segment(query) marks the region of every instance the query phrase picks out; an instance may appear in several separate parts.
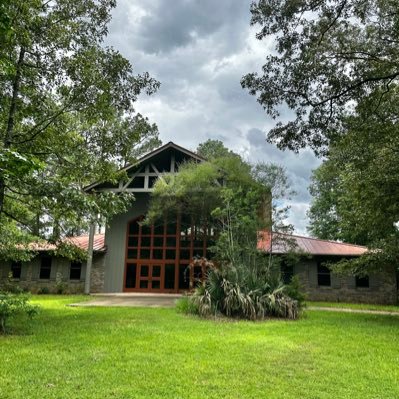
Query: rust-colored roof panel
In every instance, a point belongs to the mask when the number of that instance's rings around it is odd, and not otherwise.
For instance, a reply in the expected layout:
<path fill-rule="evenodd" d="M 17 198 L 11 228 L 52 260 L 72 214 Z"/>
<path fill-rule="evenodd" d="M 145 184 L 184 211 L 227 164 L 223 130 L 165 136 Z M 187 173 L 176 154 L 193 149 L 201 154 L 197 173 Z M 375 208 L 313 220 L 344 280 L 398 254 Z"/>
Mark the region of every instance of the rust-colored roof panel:
<path fill-rule="evenodd" d="M 89 239 L 89 235 L 81 235 L 83 236 L 69 237 L 65 238 L 64 242 L 71 243 L 84 250 L 88 250 Z M 43 241 L 39 243 L 33 243 L 29 244 L 29 249 L 33 251 L 50 251 L 56 249 L 56 245 Z M 96 252 L 105 252 L 105 245 L 104 241 L 105 235 L 103 234 L 96 234 L 94 237 L 93 250 Z"/>
<path fill-rule="evenodd" d="M 88 250 L 89 240 L 89 236 L 87 235 L 83 235 L 81 236 L 71 237 L 66 239 L 66 241 L 76 245 L 78 247 L 84 250 Z M 94 237 L 93 249 L 94 251 L 98 251 L 100 252 L 105 251 L 105 246 L 104 241 L 105 235 L 103 234 L 96 234 Z"/>
<path fill-rule="evenodd" d="M 287 253 L 291 249 L 297 252 L 303 252 L 312 255 L 352 256 L 359 256 L 368 251 L 367 247 L 333 241 L 324 240 L 308 237 L 278 233 L 274 233 L 272 241 L 272 253 L 279 254 Z M 258 249 L 269 252 L 271 245 L 271 233 L 264 231 L 259 233 Z M 290 242 L 294 244 L 291 248 Z"/>

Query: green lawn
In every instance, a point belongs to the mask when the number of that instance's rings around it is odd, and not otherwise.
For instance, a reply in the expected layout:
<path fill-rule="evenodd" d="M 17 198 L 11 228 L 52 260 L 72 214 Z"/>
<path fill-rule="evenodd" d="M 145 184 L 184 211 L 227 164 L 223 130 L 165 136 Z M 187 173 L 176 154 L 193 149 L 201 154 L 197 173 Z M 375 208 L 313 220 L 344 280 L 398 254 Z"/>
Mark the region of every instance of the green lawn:
<path fill-rule="evenodd" d="M 71 308 L 64 305 L 82 299 L 77 297 L 42 297 L 35 298 L 42 306 L 42 311 L 25 334 L 18 323 L 13 326 L 18 335 L 0 336 L 0 398 L 202 398 L 293 398 L 297 399 L 312 398 L 363 398 L 399 399 L 399 317 L 389 316 L 308 311 L 300 321 L 269 321 L 260 323 L 242 322 L 217 322 L 189 317 L 176 313 L 174 309 L 107 308 Z"/>

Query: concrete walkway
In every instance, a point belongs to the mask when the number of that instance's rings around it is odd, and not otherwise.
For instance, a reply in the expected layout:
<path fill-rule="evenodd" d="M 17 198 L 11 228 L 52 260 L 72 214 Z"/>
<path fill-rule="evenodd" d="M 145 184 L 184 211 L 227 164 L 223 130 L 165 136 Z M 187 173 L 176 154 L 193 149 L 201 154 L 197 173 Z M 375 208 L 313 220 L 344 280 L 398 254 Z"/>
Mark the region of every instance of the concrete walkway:
<path fill-rule="evenodd" d="M 90 299 L 87 301 L 71 304 L 68 306 L 85 307 L 149 307 L 153 308 L 162 307 L 174 307 L 176 300 L 183 296 L 180 294 L 167 294 L 145 293 L 111 293 L 107 294 L 92 294 Z M 308 306 L 304 310 L 317 311 L 339 312 L 350 313 L 381 315 L 399 316 L 399 312 L 392 311 L 346 308 L 333 307 L 313 306 Z"/>
<path fill-rule="evenodd" d="M 332 307 L 313 306 L 309 306 L 304 309 L 308 310 L 323 311 L 335 312 L 354 313 L 366 314 L 381 315 L 399 316 L 399 312 L 395 311 L 375 310 L 360 309 Z"/>
<path fill-rule="evenodd" d="M 139 293 L 113 293 L 111 294 L 93 294 L 90 300 L 78 303 L 71 304 L 68 306 L 85 307 L 149 307 L 153 308 L 160 307 L 175 307 L 175 301 L 183 295 L 177 294 L 161 294 Z"/>

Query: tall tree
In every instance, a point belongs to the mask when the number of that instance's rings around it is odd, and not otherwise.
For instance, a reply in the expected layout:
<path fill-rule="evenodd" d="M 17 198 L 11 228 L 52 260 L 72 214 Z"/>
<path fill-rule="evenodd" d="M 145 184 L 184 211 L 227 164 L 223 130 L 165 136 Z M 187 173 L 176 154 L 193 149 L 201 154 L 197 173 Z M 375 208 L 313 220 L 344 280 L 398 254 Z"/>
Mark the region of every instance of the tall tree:
<path fill-rule="evenodd" d="M 148 219 L 153 221 L 166 215 L 171 212 L 180 213 L 193 217 L 199 224 L 213 225 L 218 230 L 224 230 L 226 217 L 235 223 L 235 232 L 240 234 L 244 241 L 253 246 L 252 250 L 256 250 L 258 239 L 258 230 L 272 229 L 281 232 L 288 232 L 292 230 L 292 226 L 286 223 L 288 208 L 282 206 L 282 202 L 293 194 L 283 168 L 273 164 L 259 163 L 254 165 L 244 161 L 241 157 L 217 142 L 206 141 L 206 147 L 211 148 L 214 142 L 221 156 L 216 156 L 207 161 L 200 163 L 190 163 L 181 166 L 177 175 L 170 175 L 158 180 L 151 198 L 148 214 Z"/>
<path fill-rule="evenodd" d="M 346 120 L 347 133 L 330 148 L 329 156 L 314 174 L 311 189 L 314 199 L 310 211 L 310 232 L 323 238 L 336 239 L 367 245 L 378 250 L 372 254 L 378 255 L 378 261 L 389 260 L 391 266 L 399 261 L 399 233 L 397 223 L 399 219 L 399 166 L 398 162 L 399 148 L 399 88 L 393 88 L 384 97 L 378 109 L 371 113 L 376 100 L 381 98 L 381 93 L 377 91 L 363 100 L 356 110 L 356 115 Z"/>
<path fill-rule="evenodd" d="M 48 232 L 47 224 L 53 224 L 56 238 L 61 233 L 60 229 L 68 229 L 80 224 L 87 214 L 102 213 L 106 215 L 121 209 L 130 198 L 108 194 L 87 196 L 84 192 L 84 186 L 94 180 L 116 180 L 118 168 L 144 150 L 158 143 L 157 128 L 141 115 L 135 112 L 134 105 L 140 92 L 154 93 L 160 84 L 147 74 L 135 75 L 131 63 L 114 49 L 103 45 L 115 0 L 16 0 L 0 3 L 11 26 L 2 37 L 0 58 L 6 67 L 1 71 L 0 92 L 0 248 L 12 247 L 15 243 L 10 237 L 2 239 L 14 231 L 19 241 L 23 232 L 36 235 Z"/>
<path fill-rule="evenodd" d="M 208 140 L 198 145 L 197 150 L 197 154 L 208 160 L 225 157 L 235 155 L 239 157 L 239 155 L 228 149 L 220 140 L 208 139 Z"/>
<path fill-rule="evenodd" d="M 353 113 L 354 108 L 364 97 L 378 90 L 379 97 L 372 97 L 374 101 L 369 108 L 370 115 L 377 111 L 382 99 L 399 78 L 399 16 L 397 0 L 259 0 L 251 3 L 252 25 L 260 25 L 260 31 L 256 34 L 259 40 L 270 39 L 274 41 L 274 51 L 266 57 L 266 62 L 262 69 L 263 73 L 250 73 L 242 78 L 242 86 L 255 96 L 268 114 L 275 118 L 279 116 L 282 109 L 288 108 L 293 113 L 293 119 L 285 123 L 279 121 L 268 135 L 269 140 L 274 141 L 282 148 L 289 148 L 295 150 L 308 145 L 318 152 L 324 152 L 330 141 L 344 132 L 344 121 L 346 116 Z"/>

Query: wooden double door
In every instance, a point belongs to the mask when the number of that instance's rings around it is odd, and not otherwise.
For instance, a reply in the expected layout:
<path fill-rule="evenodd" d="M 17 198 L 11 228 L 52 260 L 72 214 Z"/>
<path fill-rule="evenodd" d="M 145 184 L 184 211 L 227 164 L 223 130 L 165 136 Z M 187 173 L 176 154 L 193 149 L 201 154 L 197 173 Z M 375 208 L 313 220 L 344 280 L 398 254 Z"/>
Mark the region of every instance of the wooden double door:
<path fill-rule="evenodd" d="M 125 284 L 125 291 L 158 292 L 177 292 L 179 289 L 179 276 L 181 281 L 180 285 L 180 289 L 188 289 L 189 285 L 190 273 L 188 269 L 188 265 L 182 265 L 177 268 L 175 262 L 154 262 L 150 260 L 139 261 L 132 263 L 128 263 L 126 267 Z M 186 283 L 182 286 L 184 279 Z M 175 274 L 179 273 L 180 269 L 180 276 Z"/>
<path fill-rule="evenodd" d="M 175 289 L 175 263 L 155 263 L 145 262 L 143 263 L 138 263 L 137 267 L 136 278 L 136 287 L 140 290 L 151 292 L 164 292 L 169 290 L 172 291 Z"/>

